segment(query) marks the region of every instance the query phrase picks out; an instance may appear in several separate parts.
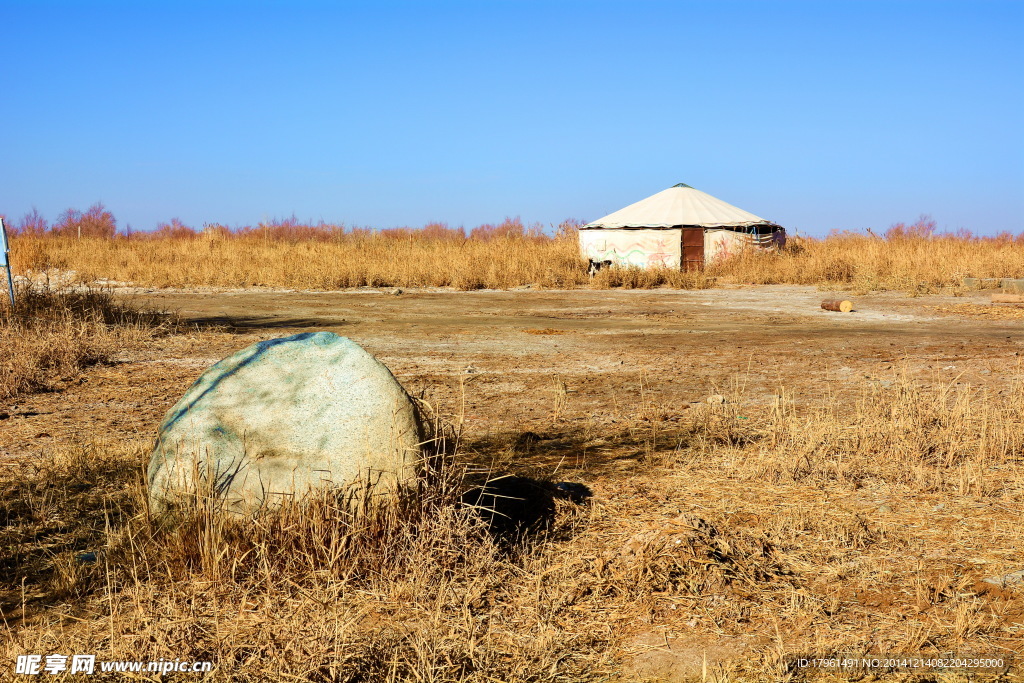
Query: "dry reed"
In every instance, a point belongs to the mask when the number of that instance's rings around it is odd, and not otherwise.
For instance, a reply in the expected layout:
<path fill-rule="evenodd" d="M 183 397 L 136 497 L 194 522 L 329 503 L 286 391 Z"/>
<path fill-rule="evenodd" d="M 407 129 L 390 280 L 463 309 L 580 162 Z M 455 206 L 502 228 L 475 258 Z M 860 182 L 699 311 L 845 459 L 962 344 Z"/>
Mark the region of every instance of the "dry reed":
<path fill-rule="evenodd" d="M 151 287 L 270 287 L 324 290 L 354 287 L 450 287 L 462 290 L 532 286 L 548 288 L 598 287 L 649 288 L 653 287 L 702 288 L 719 281 L 762 284 L 806 284 L 860 291 L 895 289 L 917 294 L 941 287 L 960 286 L 964 277 L 1024 277 L 1024 235 L 981 238 L 968 234 L 936 235 L 930 222 L 894 227 L 884 237 L 851 233 L 834 234 L 824 239 L 793 238 L 785 249 L 770 252 L 750 251 L 707 268 L 704 273 L 610 268 L 590 278 L 576 242 L 576 222 L 566 221 L 555 238 L 523 227 L 517 220 L 494 226 L 482 226 L 466 237 L 465 232 L 435 225 L 421 230 L 346 230 L 331 226 L 310 226 L 287 222 L 234 232 L 216 226 L 199 233 L 179 224 L 165 226 L 155 233 L 112 238 L 69 236 L 66 230 L 58 233 L 24 232 L 13 239 L 13 259 L 16 272 L 73 271 L 80 282 L 109 280 Z"/>
<path fill-rule="evenodd" d="M 747 251 L 734 258 L 714 265 L 708 269 L 708 274 L 728 281 L 757 284 L 786 284 L 821 285 L 831 288 L 851 289 L 861 294 L 874 290 L 901 290 L 913 295 L 933 292 L 942 287 L 962 288 L 964 277 L 992 278 L 1024 276 L 1024 233 L 1016 237 L 1006 234 L 993 238 L 979 238 L 966 234 L 931 234 L 926 222 L 905 229 L 896 225 L 884 238 L 873 234 L 837 233 L 823 239 L 796 238 L 780 251 Z"/>

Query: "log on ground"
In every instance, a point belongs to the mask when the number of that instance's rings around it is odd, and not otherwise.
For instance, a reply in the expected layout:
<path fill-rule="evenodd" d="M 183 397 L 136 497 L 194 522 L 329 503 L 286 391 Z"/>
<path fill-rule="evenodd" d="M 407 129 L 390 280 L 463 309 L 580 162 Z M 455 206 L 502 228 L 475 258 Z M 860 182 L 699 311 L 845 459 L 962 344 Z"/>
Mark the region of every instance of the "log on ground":
<path fill-rule="evenodd" d="M 826 300 L 821 303 L 821 308 L 825 310 L 839 312 L 851 312 L 853 309 L 853 303 L 848 300 Z"/>

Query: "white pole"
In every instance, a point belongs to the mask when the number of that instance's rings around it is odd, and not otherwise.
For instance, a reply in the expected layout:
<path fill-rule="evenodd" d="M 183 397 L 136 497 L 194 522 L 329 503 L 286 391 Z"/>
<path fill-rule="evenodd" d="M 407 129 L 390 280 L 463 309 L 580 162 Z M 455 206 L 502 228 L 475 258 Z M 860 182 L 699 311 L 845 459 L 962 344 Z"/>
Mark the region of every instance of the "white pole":
<path fill-rule="evenodd" d="M 3 219 L 0 217 L 0 266 L 5 267 L 7 276 L 8 290 L 9 299 L 11 304 L 12 312 L 15 305 L 15 301 L 11 263 L 9 254 L 8 241 L 6 230 Z"/>

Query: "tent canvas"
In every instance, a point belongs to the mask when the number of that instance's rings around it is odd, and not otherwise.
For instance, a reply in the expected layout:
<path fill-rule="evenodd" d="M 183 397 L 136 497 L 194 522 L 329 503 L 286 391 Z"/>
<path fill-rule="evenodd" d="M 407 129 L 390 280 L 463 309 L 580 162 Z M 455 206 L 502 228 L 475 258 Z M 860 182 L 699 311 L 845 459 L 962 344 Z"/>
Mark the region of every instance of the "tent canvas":
<path fill-rule="evenodd" d="M 648 267 L 697 268 L 716 258 L 727 257 L 748 246 L 771 246 L 784 240 L 784 229 L 768 220 L 739 208 L 685 184 L 680 183 L 583 226 L 580 231 L 580 245 L 583 256 L 595 262 Z"/>

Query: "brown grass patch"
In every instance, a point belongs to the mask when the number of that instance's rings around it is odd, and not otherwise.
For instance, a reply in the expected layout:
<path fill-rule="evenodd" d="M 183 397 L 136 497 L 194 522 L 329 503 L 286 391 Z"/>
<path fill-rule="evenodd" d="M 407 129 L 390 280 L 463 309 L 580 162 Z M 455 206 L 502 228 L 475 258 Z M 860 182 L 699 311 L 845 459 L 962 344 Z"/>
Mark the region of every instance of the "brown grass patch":
<path fill-rule="evenodd" d="M 44 285 L 18 287 L 14 309 L 7 301 L 0 310 L 0 399 L 11 399 L 22 393 L 58 389 L 77 379 L 85 367 L 110 360 L 113 356 L 177 325 L 169 316 L 141 310 L 122 298 L 117 298 L 107 289 L 95 287 L 52 287 Z"/>
<path fill-rule="evenodd" d="M 622 408 L 614 423 L 589 422 L 570 435 L 569 450 L 599 451 L 624 473 L 598 469 L 586 474 L 596 494 L 592 507 L 562 506 L 552 533 L 510 554 L 496 547 L 454 502 L 460 470 L 429 485 L 399 513 L 356 520 L 329 498 L 235 524 L 205 512 L 165 528 L 146 515 L 143 473 L 148 443 L 96 444 L 60 449 L 42 463 L 16 465 L 2 481 L 3 612 L 10 628 L 0 648 L 7 660 L 26 652 L 95 652 L 102 659 L 183 659 L 215 661 L 214 681 L 299 680 L 577 681 L 635 679 L 636 645 L 652 633 L 677 643 L 743 642 L 731 661 L 715 664 L 720 679 L 773 681 L 791 674 L 789 658 L 810 653 L 1011 652 L 1018 648 L 1024 596 L 1019 588 L 979 589 L 979 579 L 1020 569 L 1024 502 L 1024 391 L 1020 382 L 1001 395 L 957 384 L 925 385 L 900 378 L 888 389 L 867 386 L 852 403 L 832 398 L 799 408 L 785 390 L 772 406 L 748 404 L 742 391 L 726 392 L 727 403 L 677 409 L 648 402 Z M 488 445 L 456 456 L 492 463 L 503 456 Z M 531 467 L 516 444 L 505 459 L 511 468 Z M 86 564 L 77 559 L 82 551 L 96 552 L 100 561 Z M 531 434 L 531 451 L 544 451 L 546 442 Z"/>
<path fill-rule="evenodd" d="M 590 282 L 574 241 L 511 236 L 488 239 L 434 239 L 412 235 L 400 238 L 360 233 L 340 233 L 330 240 L 265 240 L 253 235 L 186 240 L 180 239 L 116 240 L 21 236 L 13 240 L 16 271 L 53 269 L 74 270 L 82 282 L 103 278 L 155 287 L 215 286 L 220 287 L 274 287 L 327 290 L 355 287 L 450 287 L 460 290 L 513 287 L 530 283 L 549 288 L 578 287 Z"/>
<path fill-rule="evenodd" d="M 765 252 L 749 251 L 708 268 L 708 274 L 727 281 L 757 284 L 791 284 L 818 285 L 830 288 L 850 289 L 861 294 L 876 290 L 902 290 L 911 295 L 934 293 L 945 287 L 961 289 L 964 277 L 994 278 L 1003 277 L 1020 277 L 1024 272 L 1024 236 L 1003 235 L 996 238 L 979 238 L 968 235 L 930 234 L 927 224 L 920 223 L 905 230 L 890 233 L 887 237 L 849 233 L 833 234 L 823 239 L 793 238 L 783 250 Z"/>
<path fill-rule="evenodd" d="M 455 505 L 460 477 L 434 481 L 401 507 L 355 518 L 344 503 L 325 497 L 246 520 L 229 520 L 216 513 L 216 502 L 166 526 L 147 516 L 143 475 L 147 446 L 137 443 L 123 446 L 100 444 L 58 452 L 47 462 L 20 468 L 0 492 L 7 519 L 4 547 L 14 549 L 6 558 L 1 605 L 10 630 L 0 652 L 66 651 L 99 653 L 99 659 L 190 659 L 216 662 L 215 680 L 391 681 L 596 680 L 608 665 L 603 651 L 608 634 L 587 617 L 537 599 L 535 588 L 551 564 L 527 545 L 510 553 L 494 544 L 467 510 Z M 569 514 L 553 533 L 569 537 L 584 519 Z M 100 561 L 86 564 L 78 559 L 84 549 L 94 552 Z"/>
<path fill-rule="evenodd" d="M 552 328 L 545 328 L 541 329 L 525 329 L 524 332 L 528 334 L 537 335 L 560 335 L 568 333 L 564 330 L 560 330 Z"/>

